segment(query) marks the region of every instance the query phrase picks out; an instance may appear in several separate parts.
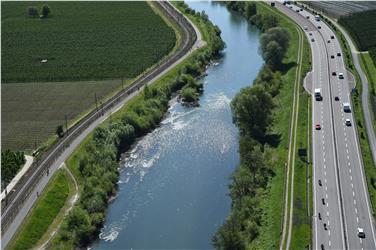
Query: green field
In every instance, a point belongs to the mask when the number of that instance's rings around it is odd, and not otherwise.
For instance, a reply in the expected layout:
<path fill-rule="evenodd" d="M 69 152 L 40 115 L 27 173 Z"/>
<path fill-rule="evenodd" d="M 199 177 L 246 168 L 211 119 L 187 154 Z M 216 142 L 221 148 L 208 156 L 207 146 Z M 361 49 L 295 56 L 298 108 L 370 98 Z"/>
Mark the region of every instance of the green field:
<path fill-rule="evenodd" d="M 58 81 L 127 78 L 132 78 L 139 74 L 156 62 L 173 48 L 175 44 L 175 32 L 144 2 L 47 2 L 52 11 L 51 17 L 43 19 L 28 17 L 28 7 L 33 6 L 40 8 L 43 2 L 17 2 L 7 1 L 1 3 L 2 47 L 1 61 L 2 59 L 2 82 L 8 82 Z M 41 59 L 48 59 L 47 63 L 41 63 Z"/>
<path fill-rule="evenodd" d="M 164 20 L 145 2 L 48 2 L 53 14 L 47 19 L 31 18 L 27 16 L 27 6 L 40 6 L 42 2 L 2 2 L 2 78 L 3 82 L 1 99 L 2 113 L 1 145 L 3 149 L 24 150 L 30 151 L 46 142 L 51 142 L 57 126 L 65 124 L 65 115 L 70 125 L 95 106 L 95 93 L 98 104 L 122 88 L 122 79 L 125 79 L 124 86 L 171 51 L 175 45 L 175 33 L 168 20 Z M 47 63 L 40 63 L 40 57 L 49 59 Z M 111 78 L 106 80 L 93 80 L 81 81 L 82 79 L 104 79 Z M 16 83 L 12 81 L 27 81 L 27 83 Z M 70 81 L 78 78 L 80 81 Z"/>
<path fill-rule="evenodd" d="M 376 46 L 376 10 L 367 11 L 355 13 L 348 16 L 344 16 L 339 19 L 339 23 L 347 29 L 355 42 L 358 48 L 363 51 L 368 50 Z"/>
<path fill-rule="evenodd" d="M 50 225 L 53 221 L 60 210 L 63 206 L 67 197 L 69 193 L 69 187 L 67 178 L 66 174 L 63 170 L 59 170 L 50 182 L 46 190 L 40 198 L 35 207 L 32 211 L 30 215 L 25 221 L 17 234 L 13 240 L 8 246 L 7 249 L 17 250 L 26 249 L 31 249 L 38 241 L 47 230 Z"/>
<path fill-rule="evenodd" d="M 99 101 L 103 98 L 117 87 L 121 87 L 120 81 L 104 81 L 102 82 L 89 82 L 35 83 L 22 83 L 2 84 L 2 96 L 1 100 L 2 112 L 1 145 L 3 149 L 24 150 L 31 150 L 35 148 L 35 144 L 39 145 L 51 136 L 55 134 L 56 127 L 60 124 L 65 125 L 65 114 L 70 122 L 83 112 L 91 107 L 95 108 L 95 92 Z"/>

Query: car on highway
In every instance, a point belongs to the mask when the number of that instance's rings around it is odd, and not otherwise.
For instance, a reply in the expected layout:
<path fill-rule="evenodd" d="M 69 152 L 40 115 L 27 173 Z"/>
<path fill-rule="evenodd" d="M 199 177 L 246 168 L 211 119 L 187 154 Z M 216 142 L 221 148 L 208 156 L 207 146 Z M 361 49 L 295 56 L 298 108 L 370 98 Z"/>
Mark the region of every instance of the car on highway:
<path fill-rule="evenodd" d="M 348 113 L 351 112 L 350 103 L 346 102 L 347 103 L 343 103 L 343 108 L 344 112 Z"/>
<path fill-rule="evenodd" d="M 325 250 L 325 248 L 323 244 L 321 244 L 321 250 Z"/>
<path fill-rule="evenodd" d="M 322 198 L 322 204 L 325 205 L 325 200 L 326 199 Z"/>
<path fill-rule="evenodd" d="M 292 6 L 289 6 L 290 9 L 292 9 Z"/>
<path fill-rule="evenodd" d="M 306 18 L 309 19 L 311 18 L 307 15 Z"/>
<path fill-rule="evenodd" d="M 320 124 L 316 124 L 315 127 L 316 130 L 321 130 L 321 125 Z"/>
<path fill-rule="evenodd" d="M 337 96 L 335 96 L 335 101 L 339 101 L 339 97 Z"/>
<path fill-rule="evenodd" d="M 298 12 L 301 10 L 297 9 L 294 11 Z"/>
<path fill-rule="evenodd" d="M 333 55 L 331 55 L 331 58 L 334 59 L 336 57 Z"/>
<path fill-rule="evenodd" d="M 314 42 L 315 41 L 313 37 L 311 40 L 311 42 Z"/>
<path fill-rule="evenodd" d="M 318 213 L 318 217 L 320 221 L 322 218 L 321 217 L 321 213 Z"/>
<path fill-rule="evenodd" d="M 346 127 L 347 126 L 351 126 L 351 122 L 350 119 L 346 119 L 345 122 Z"/>
<path fill-rule="evenodd" d="M 357 234 L 359 238 L 365 238 L 365 236 L 364 229 L 362 228 L 357 228 Z"/>
<path fill-rule="evenodd" d="M 321 180 L 318 180 L 319 187 L 320 186 L 322 186 L 322 184 Z"/>
<path fill-rule="evenodd" d="M 318 26 L 318 29 L 321 29 L 321 26 Z"/>
<path fill-rule="evenodd" d="M 336 38 L 332 35 L 331 38 L 332 39 Z"/>
<path fill-rule="evenodd" d="M 341 53 L 338 52 L 337 55 L 339 58 L 341 55 Z"/>
<path fill-rule="evenodd" d="M 303 11 L 303 8 L 300 8 L 300 11 Z"/>
<path fill-rule="evenodd" d="M 322 225 L 324 226 L 324 230 L 327 230 L 327 224 L 325 223 Z"/>
<path fill-rule="evenodd" d="M 336 72 L 332 72 L 332 76 L 336 76 Z"/>
<path fill-rule="evenodd" d="M 312 36 L 312 33 L 309 33 L 310 36 Z"/>
<path fill-rule="evenodd" d="M 332 40 L 327 40 L 327 43 L 330 43 L 331 41 Z"/>
<path fill-rule="evenodd" d="M 308 27 L 306 26 L 304 26 L 304 30 L 308 30 Z"/>
<path fill-rule="evenodd" d="M 343 73 L 338 73 L 339 80 L 340 79 L 344 79 L 344 77 Z"/>

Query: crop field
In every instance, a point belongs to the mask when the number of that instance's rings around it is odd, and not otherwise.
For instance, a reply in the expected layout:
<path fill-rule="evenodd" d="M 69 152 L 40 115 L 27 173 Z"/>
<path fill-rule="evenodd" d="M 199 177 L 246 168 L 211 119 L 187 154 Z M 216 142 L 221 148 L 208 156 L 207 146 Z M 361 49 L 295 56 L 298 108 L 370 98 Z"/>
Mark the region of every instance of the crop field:
<path fill-rule="evenodd" d="M 368 50 L 376 46 L 376 10 L 372 10 L 368 11 L 356 13 L 351 15 L 342 17 L 339 19 L 339 23 L 347 29 L 354 40 L 359 50 Z"/>
<path fill-rule="evenodd" d="M 34 144 L 39 145 L 49 137 L 54 134 L 58 125 L 65 125 L 65 115 L 67 115 L 68 123 L 76 118 L 83 112 L 89 109 L 95 107 L 95 93 L 96 93 L 98 101 L 103 98 L 117 88 L 121 88 L 121 82 L 116 80 L 93 82 L 77 82 L 23 83 L 2 84 L 1 103 L 2 108 L 1 145 L 2 149 L 25 150 L 30 150 L 35 149 Z"/>
<path fill-rule="evenodd" d="M 33 2 L 3 1 L 1 13 L 1 35 L 2 51 L 1 58 L 2 82 L 38 82 L 105 79 L 133 78 L 156 62 L 173 48 L 176 40 L 174 31 L 150 8 L 146 2 L 69 2 L 49 1 L 48 4 L 51 10 L 51 15 L 44 19 L 28 17 L 28 7 L 33 6 L 38 9 L 42 6 L 43 2 Z M 48 62 L 42 63 L 45 58 Z"/>
<path fill-rule="evenodd" d="M 305 2 L 310 5 L 316 9 L 323 12 L 332 17 L 337 18 L 359 12 L 361 12 L 369 10 L 376 9 L 376 2 L 372 1 L 308 1 L 310 2 Z"/>

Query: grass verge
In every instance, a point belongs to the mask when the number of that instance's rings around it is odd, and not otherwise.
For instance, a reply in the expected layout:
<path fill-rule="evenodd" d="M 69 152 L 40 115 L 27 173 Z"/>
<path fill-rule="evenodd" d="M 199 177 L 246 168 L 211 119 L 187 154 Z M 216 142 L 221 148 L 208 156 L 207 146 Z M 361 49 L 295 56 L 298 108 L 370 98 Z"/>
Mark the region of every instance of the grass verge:
<path fill-rule="evenodd" d="M 258 13 L 265 14 L 273 14 L 278 20 L 279 25 L 288 29 L 292 35 L 290 47 L 284 63 L 291 66 L 282 74 L 284 84 L 279 93 L 274 100 L 277 106 L 274 112 L 274 122 L 271 130 L 281 135 L 281 139 L 277 148 L 272 149 L 271 162 L 275 175 L 270 182 L 269 188 L 265 192 L 261 205 L 264 211 L 262 225 L 260 231 L 263 232 L 249 247 L 251 249 L 278 249 L 280 243 L 283 219 L 284 207 L 284 192 L 289 192 L 289 190 L 284 190 L 286 174 L 290 125 L 292 113 L 293 87 L 296 69 L 296 60 L 298 53 L 298 34 L 296 29 L 296 25 L 293 21 L 283 14 L 263 3 L 257 3 Z M 293 228 L 291 244 L 291 248 L 305 246 L 310 243 L 310 221 L 305 219 L 300 221 L 300 228 Z M 306 171 L 310 173 L 310 169 L 297 165 L 294 182 L 296 189 L 304 190 L 309 193 L 306 183 Z M 303 206 L 300 207 L 294 206 L 294 211 L 297 211 L 298 215 L 307 213 L 308 205 L 307 197 L 310 195 L 294 193 L 295 200 L 294 204 L 297 205 L 297 198 Z M 300 108 L 299 112 L 307 111 L 308 94 L 301 93 L 300 102 Z M 309 49 L 305 49 L 302 68 L 304 73 L 310 68 L 309 63 Z M 307 121 L 303 121 L 303 117 L 298 124 L 298 132 L 303 134 L 307 132 Z M 305 48 L 309 48 L 308 43 L 303 36 Z M 297 145 L 299 148 L 300 138 Z M 306 142 L 308 137 L 304 137 Z M 308 143 L 304 142 L 303 146 Z M 300 216 L 305 218 L 308 216 Z"/>
<path fill-rule="evenodd" d="M 17 233 L 7 247 L 7 249 L 17 250 L 20 249 L 31 249 L 36 244 L 46 231 L 64 205 L 69 193 L 69 186 L 67 173 L 60 169 L 51 180 L 46 188 L 46 190 L 40 197 L 30 214 L 26 219 Z"/>

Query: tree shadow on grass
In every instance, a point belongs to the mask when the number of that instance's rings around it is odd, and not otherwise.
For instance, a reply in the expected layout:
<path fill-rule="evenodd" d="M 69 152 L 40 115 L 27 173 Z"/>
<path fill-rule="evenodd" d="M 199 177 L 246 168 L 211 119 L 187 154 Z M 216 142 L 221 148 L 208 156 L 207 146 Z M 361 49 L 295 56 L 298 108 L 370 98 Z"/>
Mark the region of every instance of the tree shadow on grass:
<path fill-rule="evenodd" d="M 282 74 L 284 74 L 288 72 L 291 68 L 297 65 L 296 62 L 287 62 L 289 63 L 284 63 L 279 66 L 278 66 L 277 70 L 281 71 Z"/>
<path fill-rule="evenodd" d="M 279 144 L 281 140 L 281 135 L 276 133 L 274 134 L 267 134 L 265 140 L 266 143 L 270 145 L 270 146 L 274 148 L 278 147 Z"/>

